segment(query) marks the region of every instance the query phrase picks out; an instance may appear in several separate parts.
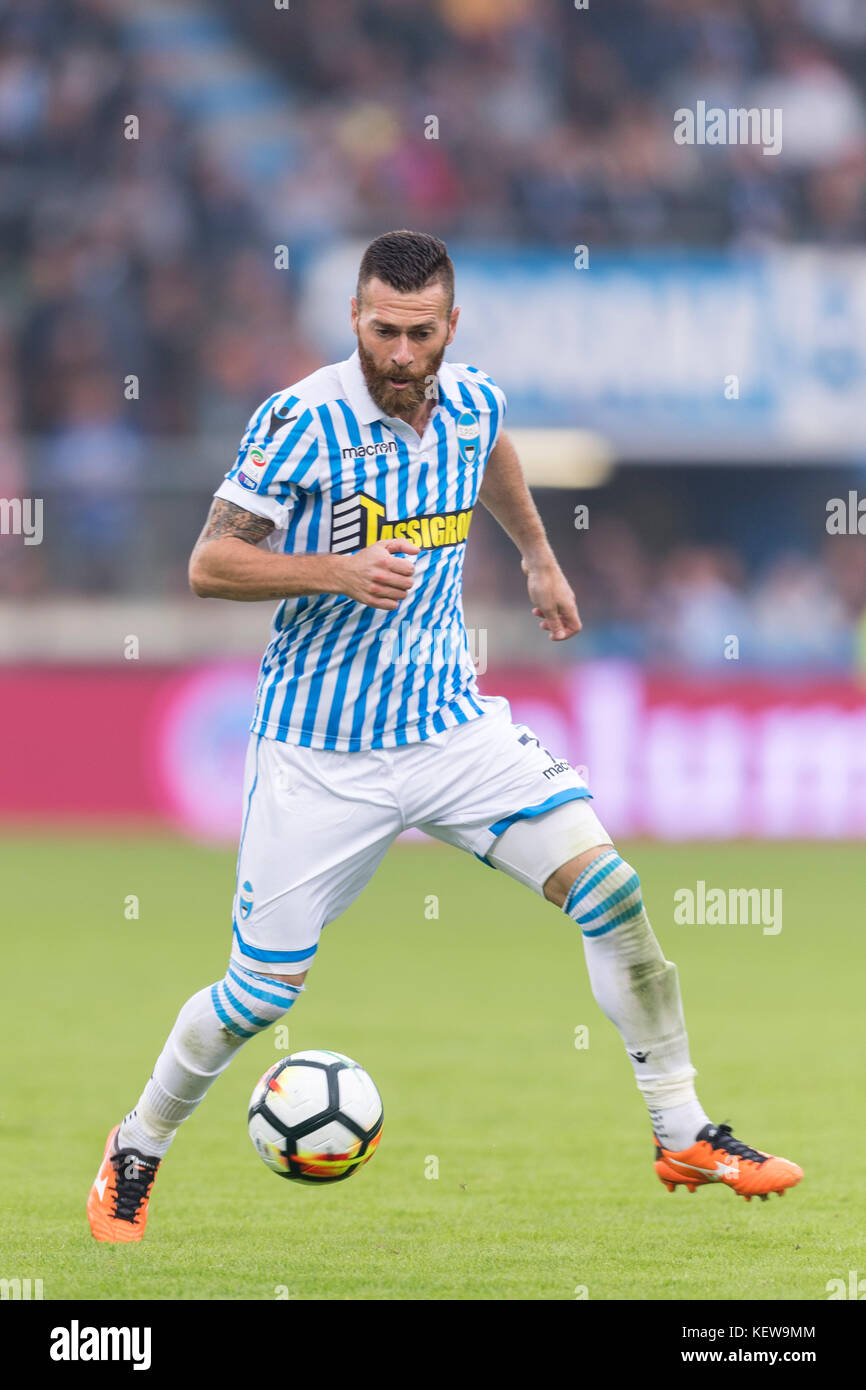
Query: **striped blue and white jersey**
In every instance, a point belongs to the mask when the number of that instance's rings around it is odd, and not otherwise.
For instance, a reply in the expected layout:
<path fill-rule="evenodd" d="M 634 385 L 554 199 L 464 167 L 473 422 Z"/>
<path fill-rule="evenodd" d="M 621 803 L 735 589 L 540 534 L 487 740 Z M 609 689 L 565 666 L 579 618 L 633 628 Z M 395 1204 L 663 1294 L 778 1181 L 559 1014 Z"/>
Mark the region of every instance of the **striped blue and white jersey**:
<path fill-rule="evenodd" d="M 411 590 L 395 611 L 375 609 L 338 594 L 291 597 L 277 607 L 259 675 L 253 732 L 303 746 L 340 751 L 385 748 L 415 742 L 484 714 L 462 608 L 462 574 L 466 540 L 486 463 L 502 426 L 506 397 L 490 378 L 472 366 L 443 363 L 438 374 L 438 399 L 422 438 L 402 419 L 385 416 L 369 395 L 357 351 L 346 361 L 322 368 L 295 385 L 268 398 L 251 416 L 235 464 L 215 494 L 276 523 L 262 546 L 285 553 L 350 553 L 386 537 L 405 537 L 420 547 Z"/>

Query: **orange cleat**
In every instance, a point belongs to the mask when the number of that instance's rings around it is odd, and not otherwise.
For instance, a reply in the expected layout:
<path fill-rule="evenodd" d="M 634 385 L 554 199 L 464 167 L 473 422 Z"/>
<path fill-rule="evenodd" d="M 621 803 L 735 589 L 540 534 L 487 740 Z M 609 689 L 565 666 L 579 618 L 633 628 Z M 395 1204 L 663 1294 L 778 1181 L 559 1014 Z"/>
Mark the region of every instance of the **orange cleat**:
<path fill-rule="evenodd" d="M 771 1191 L 783 1195 L 786 1188 L 795 1186 L 803 1177 L 802 1169 L 791 1161 L 759 1151 L 734 1138 L 729 1125 L 716 1126 L 709 1124 L 701 1130 L 693 1147 L 677 1152 L 663 1149 L 655 1135 L 656 1148 L 655 1171 L 670 1193 L 679 1185 L 685 1185 L 691 1193 L 696 1187 L 711 1183 L 722 1183 L 749 1202 L 754 1195 L 766 1201 Z"/>
<path fill-rule="evenodd" d="M 161 1162 L 159 1158 L 142 1155 L 130 1150 L 117 1150 L 116 1143 L 120 1126 L 116 1125 L 108 1134 L 102 1163 L 90 1192 L 87 1204 L 87 1214 L 92 1234 L 97 1241 L 116 1243 L 140 1241 L 145 1230 L 150 1192 Z"/>

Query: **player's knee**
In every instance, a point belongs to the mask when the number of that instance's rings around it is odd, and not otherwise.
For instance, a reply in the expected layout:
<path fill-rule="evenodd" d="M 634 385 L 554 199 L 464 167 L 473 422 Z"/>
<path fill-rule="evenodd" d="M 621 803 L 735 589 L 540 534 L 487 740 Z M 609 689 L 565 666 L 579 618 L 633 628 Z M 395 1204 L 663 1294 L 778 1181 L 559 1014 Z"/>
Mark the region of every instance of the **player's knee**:
<path fill-rule="evenodd" d="M 597 937 L 643 918 L 644 912 L 640 881 L 637 873 L 632 866 L 622 859 L 613 847 L 609 846 L 591 858 L 574 879 L 562 903 L 564 912 L 580 925 L 584 936 Z"/>
<path fill-rule="evenodd" d="M 222 1025 L 227 1031 L 240 1039 L 251 1038 L 278 1020 L 289 1010 L 305 987 L 302 982 L 305 973 L 286 978 L 254 972 L 232 959 L 224 979 L 211 987 L 211 1002 Z"/>
<path fill-rule="evenodd" d="M 297 974 L 291 975 L 274 975 L 270 977 L 274 979 L 291 985 L 298 986 L 302 985 L 308 971 L 304 971 Z"/>
<path fill-rule="evenodd" d="M 543 888 L 544 896 L 558 907 L 562 908 L 573 885 L 587 867 L 598 858 L 613 850 L 611 843 L 604 843 L 587 850 L 563 863 L 545 882 Z"/>

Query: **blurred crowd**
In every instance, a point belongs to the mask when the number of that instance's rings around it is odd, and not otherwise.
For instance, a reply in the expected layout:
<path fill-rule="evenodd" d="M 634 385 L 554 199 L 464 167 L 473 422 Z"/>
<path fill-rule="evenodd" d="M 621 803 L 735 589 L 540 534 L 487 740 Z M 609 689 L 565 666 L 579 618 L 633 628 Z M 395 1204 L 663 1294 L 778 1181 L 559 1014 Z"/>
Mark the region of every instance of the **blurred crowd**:
<path fill-rule="evenodd" d="M 443 0 L 421 6 L 398 0 L 321 0 L 292 8 L 292 21 L 265 5 L 240 6 L 221 0 L 253 42 L 291 82 L 304 107 L 296 170 L 272 196 L 275 214 L 313 236 L 388 224 L 422 225 L 434 215 L 441 234 L 567 245 L 574 227 L 592 245 L 752 244 L 808 239 L 851 245 L 866 232 L 866 11 L 861 0 L 594 0 L 583 10 L 565 0 Z M 701 98 L 711 107 L 784 107 L 784 161 L 765 156 L 755 147 L 684 151 L 672 142 L 673 112 Z M 426 121 L 438 119 L 438 140 L 426 139 Z"/>
<path fill-rule="evenodd" d="M 449 238 L 568 247 L 577 239 L 600 246 L 758 247 L 779 241 L 855 246 L 866 232 L 866 7 L 855 0 L 594 0 L 586 11 L 561 0 L 315 0 L 293 0 L 290 10 L 218 0 L 214 5 L 239 51 L 279 81 L 293 112 L 284 168 L 257 188 L 227 164 L 186 107 L 171 96 L 124 28 L 130 5 L 99 0 L 0 0 L 0 496 L 22 495 L 37 456 L 40 487 L 63 498 L 66 558 L 33 565 L 22 589 L 59 584 L 93 593 L 126 587 L 124 565 L 143 522 L 135 488 L 145 486 L 153 441 L 221 436 L 231 453 L 253 403 L 321 365 L 317 347 L 303 331 L 291 276 L 276 274 L 266 248 L 285 241 L 300 252 L 335 237 L 373 235 L 391 225 L 428 227 Z M 644 626 L 654 642 L 694 650 L 709 614 L 736 613 L 756 652 L 772 646 L 768 613 L 784 600 L 799 631 L 821 627 L 828 654 L 849 647 L 861 580 L 842 580 L 827 557 L 781 559 L 759 582 L 738 572 L 736 555 L 682 550 L 649 574 L 626 525 L 610 542 L 609 574 L 602 545 L 585 580 L 612 644 L 630 645 Z M 672 112 L 700 98 L 717 105 L 784 107 L 784 161 L 747 146 L 712 151 L 674 146 Z M 124 120 L 133 111 L 142 138 L 124 139 Z"/>
<path fill-rule="evenodd" d="M 563 511 L 548 500 L 544 517 L 558 557 L 574 589 L 584 628 L 579 639 L 580 656 L 631 659 L 655 666 L 704 670 L 717 676 L 727 665 L 733 674 L 743 666 L 804 672 L 866 670 L 866 546 L 859 535 L 828 536 L 813 556 L 795 548 L 770 547 L 762 560 L 750 565 L 732 544 L 691 541 L 661 548 L 651 530 L 628 519 L 600 497 L 596 517 L 586 531 L 576 532 L 556 523 Z M 475 549 L 467 558 L 469 604 L 497 603 L 525 617 L 528 608 L 523 579 L 515 552 L 505 553 L 486 518 L 473 534 Z M 564 648 L 550 652 L 551 660 L 569 660 L 575 653 Z"/>

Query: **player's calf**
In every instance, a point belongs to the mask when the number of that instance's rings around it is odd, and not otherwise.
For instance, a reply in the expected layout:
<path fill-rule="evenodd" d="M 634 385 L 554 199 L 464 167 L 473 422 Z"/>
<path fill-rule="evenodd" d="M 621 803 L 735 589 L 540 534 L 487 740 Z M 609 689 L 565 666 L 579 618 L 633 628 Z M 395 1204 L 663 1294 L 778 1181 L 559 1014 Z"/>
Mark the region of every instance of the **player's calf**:
<path fill-rule="evenodd" d="M 291 1008 L 304 986 L 256 973 L 232 960 L 223 979 L 198 992 L 183 1006 L 135 1110 L 121 1124 L 120 1146 L 149 1146 L 148 1152 L 164 1154 L 181 1122 L 188 1118 L 243 1044 L 278 1020 Z"/>
<path fill-rule="evenodd" d="M 653 1123 L 656 1173 L 670 1191 L 683 1184 L 691 1191 L 710 1182 L 722 1183 L 747 1199 L 783 1191 L 801 1180 L 803 1170 L 791 1161 L 754 1148 L 733 1137 L 729 1125 L 712 1125 L 696 1098 L 676 968 L 665 959 L 646 915 L 638 875 L 610 845 L 604 845 L 563 867 L 547 892 L 580 927 L 594 998 L 621 1033 Z M 564 880 L 576 874 L 563 898 Z"/>
<path fill-rule="evenodd" d="M 304 988 L 303 975 L 285 978 L 259 974 L 232 960 L 223 979 L 198 992 L 184 1004 L 137 1105 L 109 1135 L 103 1160 L 88 1199 L 88 1216 L 94 1237 L 104 1241 L 139 1241 L 144 1233 L 150 1190 L 158 1168 L 181 1123 L 189 1117 L 244 1043 L 285 1015 Z"/>
<path fill-rule="evenodd" d="M 676 966 L 666 959 L 653 932 L 644 906 L 639 875 L 608 843 L 563 866 L 553 878 L 550 895 L 559 897 L 571 872 L 577 872 L 561 901 L 562 910 L 580 926 L 591 987 L 597 1003 L 621 1034 L 655 1130 L 673 1150 L 686 1147 L 709 1121 L 697 1098 L 682 1007 Z"/>

